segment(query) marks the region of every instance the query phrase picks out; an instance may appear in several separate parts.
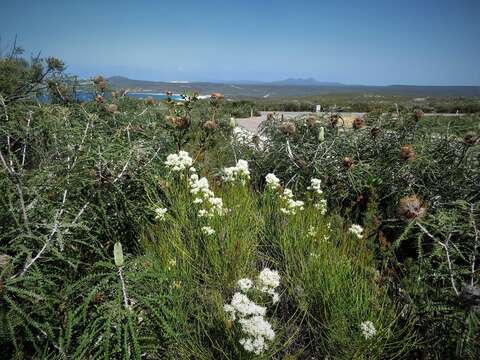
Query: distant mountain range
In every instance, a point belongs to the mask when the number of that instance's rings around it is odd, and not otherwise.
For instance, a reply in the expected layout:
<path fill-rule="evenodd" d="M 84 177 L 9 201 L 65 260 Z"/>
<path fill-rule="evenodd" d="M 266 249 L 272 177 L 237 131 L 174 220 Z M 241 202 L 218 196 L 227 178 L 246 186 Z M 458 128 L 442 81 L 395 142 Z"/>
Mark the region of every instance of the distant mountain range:
<path fill-rule="evenodd" d="M 131 79 L 121 76 L 115 76 L 108 78 L 109 84 L 116 89 L 125 88 L 131 91 L 146 92 L 159 92 L 172 91 L 178 93 L 186 91 L 196 91 L 202 94 L 208 94 L 212 92 L 220 92 L 229 97 L 233 98 L 300 97 L 340 93 L 369 94 L 421 97 L 427 96 L 434 97 L 480 97 L 480 86 L 435 86 L 401 85 L 375 86 L 361 85 L 350 85 L 333 82 L 322 82 L 312 78 L 291 78 L 283 80 L 270 82 L 252 81 L 247 80 L 243 81 L 193 82 L 177 81 L 152 81 Z"/>

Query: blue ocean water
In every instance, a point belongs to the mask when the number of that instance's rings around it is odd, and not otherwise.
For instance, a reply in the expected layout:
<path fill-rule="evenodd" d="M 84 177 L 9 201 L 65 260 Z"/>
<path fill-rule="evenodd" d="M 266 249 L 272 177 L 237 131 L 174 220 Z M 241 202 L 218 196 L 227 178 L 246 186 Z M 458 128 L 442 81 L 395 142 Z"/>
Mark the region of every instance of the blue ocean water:
<path fill-rule="evenodd" d="M 127 96 L 139 99 L 144 99 L 148 97 L 152 97 L 156 100 L 163 100 L 168 98 L 166 94 L 162 93 L 138 92 L 128 92 Z M 93 101 L 95 98 L 95 93 L 87 91 L 77 91 L 75 95 L 76 100 L 84 102 Z M 176 101 L 182 101 L 183 99 L 180 94 L 175 94 L 169 97 Z M 48 102 L 48 95 L 41 95 L 37 98 L 42 102 Z M 111 95 L 109 93 L 105 94 L 105 98 L 110 99 Z"/>

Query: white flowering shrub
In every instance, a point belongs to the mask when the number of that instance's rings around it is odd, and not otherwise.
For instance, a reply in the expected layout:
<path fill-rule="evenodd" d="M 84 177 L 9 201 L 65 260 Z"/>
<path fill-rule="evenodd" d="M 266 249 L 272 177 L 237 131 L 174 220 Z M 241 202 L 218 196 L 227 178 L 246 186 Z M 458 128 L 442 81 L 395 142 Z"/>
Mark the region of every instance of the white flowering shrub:
<path fill-rule="evenodd" d="M 281 186 L 280 184 L 280 180 L 275 174 L 271 173 L 270 173 L 265 176 L 266 186 L 267 184 L 267 189 L 271 190 L 275 190 L 279 188 Z"/>
<path fill-rule="evenodd" d="M 323 197 L 322 182 L 321 180 L 316 178 L 312 178 L 311 180 L 311 184 L 307 189 L 312 191 L 313 193 L 314 204 L 314 208 L 318 209 L 321 214 L 325 215 L 327 211 L 327 200 Z"/>
<path fill-rule="evenodd" d="M 374 324 L 370 321 L 365 321 L 360 324 L 360 328 L 364 337 L 368 340 L 369 339 L 375 336 L 377 332 L 376 331 Z"/>
<path fill-rule="evenodd" d="M 224 305 L 224 309 L 231 321 L 237 321 L 241 325 L 242 337 L 239 342 L 246 351 L 259 355 L 268 349 L 268 343 L 274 340 L 275 334 L 271 325 L 265 318 L 266 308 L 257 304 L 248 298 L 247 294 L 253 291 L 267 294 L 271 296 L 273 305 L 279 301 L 279 295 L 276 290 L 280 284 L 280 277 L 277 271 L 271 270 L 265 267 L 259 274 L 255 282 L 248 278 L 243 278 L 237 281 L 237 285 L 241 291 L 234 294 L 230 303 Z"/>
<path fill-rule="evenodd" d="M 168 155 L 165 164 L 171 171 L 176 171 L 174 172 L 182 171 L 188 168 L 193 164 L 193 160 L 192 159 L 186 151 L 180 151 L 176 154 L 172 154 Z"/>
<path fill-rule="evenodd" d="M 232 182 L 239 181 L 243 184 L 250 179 L 250 173 L 247 161 L 241 159 L 237 161 L 236 166 L 224 168 L 222 177 L 223 181 L 228 182 Z"/>

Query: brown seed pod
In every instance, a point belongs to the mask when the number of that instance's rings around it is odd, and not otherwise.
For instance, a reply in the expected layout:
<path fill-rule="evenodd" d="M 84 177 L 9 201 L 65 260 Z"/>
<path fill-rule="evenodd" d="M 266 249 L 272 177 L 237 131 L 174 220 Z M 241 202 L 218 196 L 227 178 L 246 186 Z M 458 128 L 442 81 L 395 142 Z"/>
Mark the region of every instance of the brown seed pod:
<path fill-rule="evenodd" d="M 407 196 L 400 199 L 399 204 L 398 212 L 401 217 L 408 219 L 413 219 L 421 217 L 425 214 L 426 208 L 426 204 L 415 195 L 410 195 L 412 196 Z"/>
<path fill-rule="evenodd" d="M 218 124 L 214 121 L 209 120 L 204 123 L 203 122 L 202 128 L 208 131 L 212 131 L 217 129 L 218 128 Z"/>
<path fill-rule="evenodd" d="M 285 122 L 284 122 L 280 125 L 280 129 L 285 135 L 289 136 L 293 135 L 296 131 L 296 127 L 294 123 L 287 121 Z"/>
<path fill-rule="evenodd" d="M 361 129 L 361 128 L 365 127 L 365 123 L 363 119 L 364 118 L 358 117 L 357 116 L 354 120 L 352 125 L 355 130 Z"/>
<path fill-rule="evenodd" d="M 214 100 L 219 101 L 224 99 L 224 95 L 220 93 L 216 92 L 215 92 L 211 94 L 211 99 Z"/>
<path fill-rule="evenodd" d="M 317 119 L 314 117 L 308 117 L 306 121 L 308 127 L 315 127 L 317 123 Z"/>
<path fill-rule="evenodd" d="M 95 99 L 96 103 L 103 103 L 104 99 L 103 96 L 99 95 L 96 95 Z"/>
<path fill-rule="evenodd" d="M 400 150 L 400 158 L 406 161 L 411 161 L 415 160 L 416 156 L 416 153 L 414 149 L 411 145 L 407 144 L 407 145 L 402 146 Z"/>
<path fill-rule="evenodd" d="M 118 106 L 115 104 L 110 104 L 106 107 L 106 111 L 113 114 L 118 112 Z"/>
<path fill-rule="evenodd" d="M 175 127 L 182 129 L 184 129 L 188 127 L 189 123 L 188 124 L 188 119 L 185 117 L 176 117 L 175 122 Z"/>
<path fill-rule="evenodd" d="M 105 294 L 101 292 L 97 292 L 93 298 L 92 299 L 92 304 L 98 304 L 102 303 L 105 299 Z"/>
<path fill-rule="evenodd" d="M 424 112 L 420 109 L 416 109 L 415 111 L 414 109 L 414 118 L 417 122 L 418 121 L 424 116 Z"/>
<path fill-rule="evenodd" d="M 337 114 L 332 114 L 330 117 L 330 123 L 332 127 L 336 127 L 338 125 L 339 117 Z"/>
<path fill-rule="evenodd" d="M 271 121 L 275 118 L 274 117 L 273 113 L 268 113 L 266 117 L 266 120 Z"/>
<path fill-rule="evenodd" d="M 478 141 L 479 137 L 475 132 L 471 131 L 470 131 L 466 133 L 463 140 L 466 145 L 471 146 L 475 144 Z"/>
<path fill-rule="evenodd" d="M 150 96 L 148 96 L 145 100 L 145 104 L 149 106 L 152 106 L 156 104 L 156 102 L 154 98 Z"/>
<path fill-rule="evenodd" d="M 380 134 L 381 129 L 377 127 L 373 127 L 371 130 L 371 134 L 374 139 L 377 139 Z"/>
<path fill-rule="evenodd" d="M 342 162 L 342 163 L 344 167 L 344 168 L 349 169 L 353 166 L 354 162 L 352 158 L 350 157 L 345 157 Z"/>

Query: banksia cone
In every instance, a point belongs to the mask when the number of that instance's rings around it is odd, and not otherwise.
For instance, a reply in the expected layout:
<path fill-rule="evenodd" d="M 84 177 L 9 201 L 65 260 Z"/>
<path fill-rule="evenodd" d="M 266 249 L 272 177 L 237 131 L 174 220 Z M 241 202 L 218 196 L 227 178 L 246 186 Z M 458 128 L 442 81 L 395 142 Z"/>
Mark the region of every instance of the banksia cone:
<path fill-rule="evenodd" d="M 342 162 L 344 167 L 347 169 L 349 169 L 353 166 L 354 162 L 352 158 L 350 157 L 345 157 Z"/>
<path fill-rule="evenodd" d="M 150 96 L 146 98 L 145 101 L 146 105 L 152 106 L 156 104 L 154 103 L 156 103 L 154 98 Z"/>
<path fill-rule="evenodd" d="M 375 127 L 371 129 L 371 134 L 374 139 L 377 139 L 380 133 L 380 128 L 376 127 Z"/>
<path fill-rule="evenodd" d="M 268 121 L 272 121 L 274 118 L 273 113 L 268 113 L 266 118 Z"/>
<path fill-rule="evenodd" d="M 411 161 L 415 160 L 416 156 L 416 154 L 414 148 L 410 145 L 405 145 L 401 147 L 400 152 L 400 156 L 403 160 L 407 161 Z"/>
<path fill-rule="evenodd" d="M 417 122 L 418 121 L 424 116 L 424 112 L 420 109 L 416 109 L 414 112 L 414 118 Z"/>
<path fill-rule="evenodd" d="M 224 95 L 220 93 L 216 92 L 215 92 L 211 94 L 211 98 L 212 100 L 216 100 L 217 101 L 222 100 L 224 99 Z"/>
<path fill-rule="evenodd" d="M 359 117 L 356 117 L 353 122 L 353 125 L 352 125 L 355 130 L 361 129 L 361 128 L 365 127 L 365 123 L 363 119 Z"/>
<path fill-rule="evenodd" d="M 207 121 L 202 125 L 203 129 L 207 130 L 208 131 L 212 131 L 217 129 L 218 128 L 218 124 L 215 122 L 210 120 L 208 121 Z"/>
<path fill-rule="evenodd" d="M 98 91 L 105 91 L 105 90 L 107 86 L 107 81 L 101 76 L 96 76 L 93 81 Z"/>
<path fill-rule="evenodd" d="M 115 114 L 118 110 L 118 106 L 115 104 L 110 104 L 106 107 L 106 111 L 113 114 L 114 112 Z"/>
<path fill-rule="evenodd" d="M 416 195 L 410 195 L 412 196 L 407 196 L 400 199 L 399 204 L 399 210 L 398 208 L 399 215 L 407 219 L 414 219 L 423 216 L 426 210 L 426 206 L 425 202 L 421 201 Z"/>
<path fill-rule="evenodd" d="M 97 103 L 103 103 L 104 99 L 103 96 L 99 95 L 96 95 L 95 100 Z"/>
<path fill-rule="evenodd" d="M 311 127 L 315 127 L 316 123 L 317 123 L 317 119 L 314 117 L 310 117 L 306 119 L 307 126 Z"/>
<path fill-rule="evenodd" d="M 115 265 L 118 267 L 122 267 L 124 264 L 124 260 L 122 246 L 120 242 L 116 242 L 114 245 L 114 257 Z"/>
<path fill-rule="evenodd" d="M 330 117 L 330 123 L 332 127 L 336 127 L 338 123 L 339 118 L 337 114 L 332 114 Z"/>
<path fill-rule="evenodd" d="M 105 294 L 101 292 L 97 292 L 93 298 L 92 301 L 93 304 L 98 304 L 102 303 L 105 299 Z"/>
<path fill-rule="evenodd" d="M 294 123 L 287 121 L 285 122 L 284 122 L 280 125 L 280 129 L 285 135 L 289 136 L 293 135 L 296 131 L 296 128 Z"/>
<path fill-rule="evenodd" d="M 469 131 L 471 132 L 467 132 L 464 137 L 464 142 L 465 144 L 470 146 L 475 144 L 479 138 L 479 137 L 475 132 Z"/>

